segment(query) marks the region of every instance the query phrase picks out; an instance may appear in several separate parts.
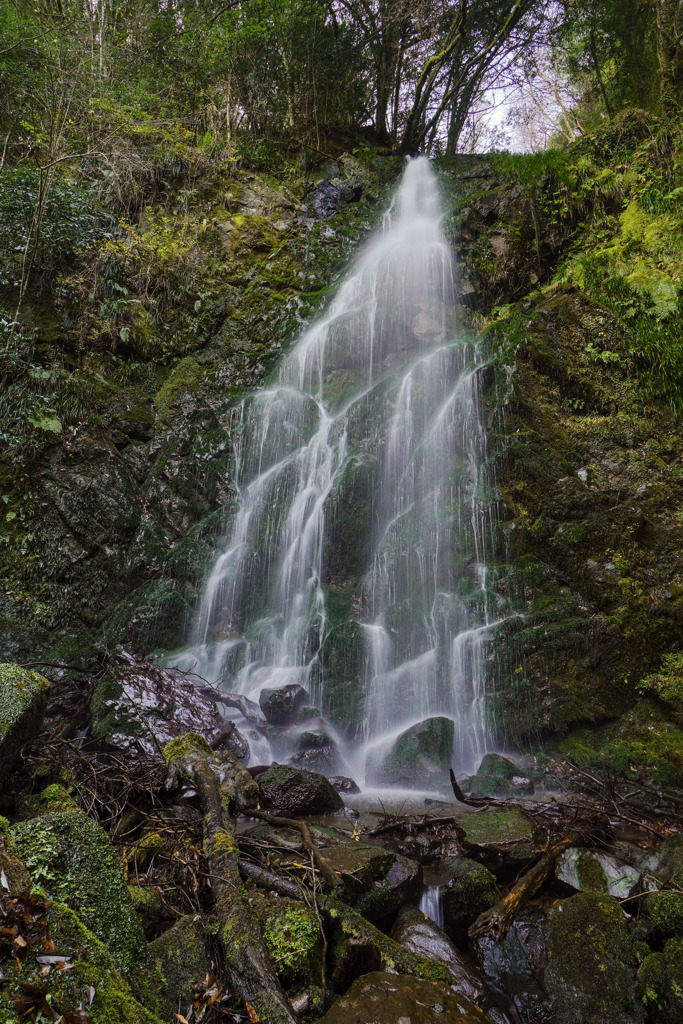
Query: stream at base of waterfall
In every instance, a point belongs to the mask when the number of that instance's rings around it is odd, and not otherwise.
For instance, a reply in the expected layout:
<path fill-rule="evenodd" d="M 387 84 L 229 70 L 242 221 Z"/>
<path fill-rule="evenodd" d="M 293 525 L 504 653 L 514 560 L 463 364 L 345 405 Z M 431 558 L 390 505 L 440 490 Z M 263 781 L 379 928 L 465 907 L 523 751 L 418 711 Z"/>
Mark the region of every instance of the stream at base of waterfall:
<path fill-rule="evenodd" d="M 455 326 L 454 261 L 441 227 L 442 213 L 436 179 L 427 158 L 411 160 L 380 230 L 361 253 L 324 317 L 305 332 L 283 360 L 274 385 L 246 396 L 235 412 L 233 473 L 239 499 L 225 545 L 208 577 L 189 647 L 167 661 L 228 691 L 290 709 L 273 720 L 268 742 L 246 725 L 253 764 L 275 758 L 332 775 L 349 774 L 366 788 L 391 787 L 437 791 L 449 788 L 448 769 L 471 771 L 492 742 L 486 704 L 491 635 L 503 613 L 487 582 L 487 561 L 495 524 L 495 497 L 486 474 L 486 440 L 479 413 L 477 392 L 481 358 L 474 339 L 460 336 Z"/>

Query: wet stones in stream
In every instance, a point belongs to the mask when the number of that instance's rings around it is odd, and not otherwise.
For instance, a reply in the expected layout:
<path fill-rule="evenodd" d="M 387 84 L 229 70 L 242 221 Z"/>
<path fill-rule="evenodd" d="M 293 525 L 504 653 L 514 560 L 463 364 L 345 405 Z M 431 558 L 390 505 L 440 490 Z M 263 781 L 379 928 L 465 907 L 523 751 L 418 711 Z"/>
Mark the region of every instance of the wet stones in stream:
<path fill-rule="evenodd" d="M 393 939 L 411 951 L 430 960 L 446 964 L 453 977 L 455 990 L 475 1005 L 489 1013 L 492 1020 L 505 1024 L 506 1018 L 498 1006 L 487 985 L 469 957 L 454 945 L 443 930 L 416 907 L 407 905 L 400 912 L 391 933 Z"/>

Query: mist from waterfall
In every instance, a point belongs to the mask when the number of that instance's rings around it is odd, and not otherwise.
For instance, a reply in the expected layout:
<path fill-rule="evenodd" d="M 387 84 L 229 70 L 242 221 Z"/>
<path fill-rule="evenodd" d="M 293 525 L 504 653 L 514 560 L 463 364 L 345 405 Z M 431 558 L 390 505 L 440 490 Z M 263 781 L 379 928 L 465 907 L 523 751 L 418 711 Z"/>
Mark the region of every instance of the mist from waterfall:
<path fill-rule="evenodd" d="M 479 414 L 477 393 L 480 358 L 474 341 L 460 337 L 455 327 L 454 263 L 441 227 L 442 212 L 435 176 L 426 157 L 410 161 L 381 230 L 364 249 L 324 317 L 306 331 L 282 362 L 276 383 L 245 398 L 236 414 L 234 476 L 239 499 L 227 542 L 208 577 L 190 646 L 174 662 L 229 690 L 257 700 L 262 689 L 298 682 L 307 689 L 313 706 L 325 709 L 333 734 L 358 782 L 397 737 L 414 724 L 436 718 L 452 722 L 453 763 L 457 769 L 472 769 L 489 742 L 484 705 L 489 640 L 497 613 L 487 586 L 486 564 L 492 526 L 485 468 L 486 439 Z M 362 626 L 364 653 L 359 716 L 352 729 L 335 731 L 321 646 L 348 619 Z M 341 620 L 329 596 L 353 592 Z"/>

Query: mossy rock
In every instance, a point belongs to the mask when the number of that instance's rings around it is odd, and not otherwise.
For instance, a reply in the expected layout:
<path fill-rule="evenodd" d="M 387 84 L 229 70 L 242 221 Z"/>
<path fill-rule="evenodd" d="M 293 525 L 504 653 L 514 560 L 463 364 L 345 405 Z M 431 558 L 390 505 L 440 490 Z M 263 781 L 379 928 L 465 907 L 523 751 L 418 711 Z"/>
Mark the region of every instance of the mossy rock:
<path fill-rule="evenodd" d="M 148 945 L 148 968 L 143 972 L 135 972 L 131 980 L 131 987 L 140 1001 L 164 1020 L 174 1020 L 179 1006 L 181 1013 L 186 1014 L 193 1002 L 193 985 L 202 983 L 213 967 L 211 952 L 202 922 L 193 915 L 186 915 Z"/>
<path fill-rule="evenodd" d="M 61 903 L 50 904 L 40 919 L 48 923 L 46 937 L 53 942 L 57 953 L 64 956 L 70 969 L 63 971 L 51 970 L 46 980 L 41 975 L 41 965 L 35 960 L 35 953 L 42 953 L 42 945 L 29 953 L 21 961 L 21 971 L 17 970 L 14 958 L 3 965 L 4 979 L 0 992 L 0 1021 L 14 1022 L 17 1018 L 12 996 L 26 992 L 26 986 L 34 986 L 51 997 L 54 1007 L 75 1013 L 79 1007 L 87 1007 L 88 1019 L 94 1024 L 160 1024 L 160 1019 L 143 1006 L 134 996 L 107 944 L 103 942 L 89 930 L 71 908 Z"/>
<path fill-rule="evenodd" d="M 683 892 L 657 892 L 648 894 L 642 898 L 641 906 L 643 913 L 654 927 L 659 938 L 668 938 L 672 937 L 683 939 Z"/>
<path fill-rule="evenodd" d="M 578 848 L 572 847 L 564 851 L 557 861 L 555 867 L 555 874 L 558 879 L 578 890 L 606 893 L 618 899 L 626 899 L 638 885 L 642 872 L 634 867 L 623 863 L 603 851 Z"/>
<path fill-rule="evenodd" d="M 285 898 L 270 899 L 257 894 L 252 904 L 259 918 L 259 925 L 279 979 L 287 990 L 296 989 L 312 984 L 318 984 L 320 977 L 322 949 L 322 939 L 319 921 L 314 911 L 305 904 Z"/>
<path fill-rule="evenodd" d="M 50 814 L 14 825 L 11 832 L 18 851 L 31 875 L 34 885 L 40 886 L 50 897 L 67 903 L 77 910 L 84 923 L 108 948 L 125 973 L 144 957 L 144 938 L 140 920 L 134 909 L 121 869 L 114 855 L 110 840 L 102 828 L 80 810 Z"/>
<path fill-rule="evenodd" d="M 647 1009 L 648 1021 L 652 1024 L 670 1024 L 683 1019 L 683 939 L 672 939 L 665 943 L 662 952 L 654 952 L 645 957 L 638 971 L 637 978 L 637 993 Z"/>
<path fill-rule="evenodd" d="M 464 844 L 471 849 L 478 850 L 489 857 L 494 866 L 503 862 L 517 863 L 528 860 L 536 854 L 540 847 L 541 840 L 533 820 L 519 805 L 513 804 L 504 807 L 494 808 L 477 813 L 465 813 L 458 819 L 457 826 L 459 836 Z"/>
<path fill-rule="evenodd" d="M 343 801 L 338 793 L 324 776 L 288 765 L 274 764 L 258 779 L 262 806 L 269 810 L 290 816 L 334 813 L 344 807 Z"/>
<path fill-rule="evenodd" d="M 488 753 L 483 758 L 476 774 L 470 781 L 469 787 L 472 794 L 488 796 L 497 795 L 527 795 L 534 793 L 534 782 L 526 776 L 525 772 L 509 759 L 495 753 Z"/>
<path fill-rule="evenodd" d="M 324 854 L 342 878 L 341 896 L 368 921 L 384 925 L 396 915 L 402 906 L 416 898 L 421 888 L 422 872 L 417 862 L 393 851 L 368 843 L 355 842 L 344 836 L 343 841 L 330 846 L 325 846 Z"/>
<path fill-rule="evenodd" d="M 67 788 L 60 783 L 55 782 L 47 786 L 40 793 L 23 797 L 17 806 L 17 817 L 35 817 L 46 814 L 77 809 L 77 805 L 71 796 Z"/>
<path fill-rule="evenodd" d="M 439 716 L 428 719 L 404 731 L 394 742 L 389 751 L 370 751 L 366 761 L 366 781 L 370 784 L 398 786 L 416 789 L 427 789 L 446 790 L 450 785 L 448 772 L 452 763 L 454 734 L 454 725 L 451 719 Z"/>
<path fill-rule="evenodd" d="M 45 711 L 50 688 L 48 680 L 35 672 L 28 671 L 10 663 L 2 663 L 0 667 L 0 784 L 4 783 L 9 777 L 18 754 L 23 745 L 36 737 L 40 729 Z"/>
<path fill-rule="evenodd" d="M 444 917 L 444 928 L 452 938 L 458 942 L 466 938 L 467 930 L 478 916 L 498 903 L 501 898 L 495 876 L 484 865 L 466 857 L 449 857 L 440 862 L 439 872 L 447 872 L 451 876 L 448 882 L 440 887 L 440 892 Z"/>
<path fill-rule="evenodd" d="M 554 1023 L 561 1024 L 641 1024 L 645 1018 L 644 1008 L 637 996 L 635 978 L 637 962 L 625 915 L 617 901 L 610 896 L 594 893 L 581 893 L 566 900 L 559 901 L 550 909 L 547 927 L 549 965 L 544 978 L 544 986 L 551 1001 Z"/>
<path fill-rule="evenodd" d="M 31 878 L 18 853 L 16 845 L 9 829 L 9 822 L 4 818 L 0 818 L 0 870 L 4 875 L 9 892 L 20 892 L 30 890 L 32 885 Z"/>

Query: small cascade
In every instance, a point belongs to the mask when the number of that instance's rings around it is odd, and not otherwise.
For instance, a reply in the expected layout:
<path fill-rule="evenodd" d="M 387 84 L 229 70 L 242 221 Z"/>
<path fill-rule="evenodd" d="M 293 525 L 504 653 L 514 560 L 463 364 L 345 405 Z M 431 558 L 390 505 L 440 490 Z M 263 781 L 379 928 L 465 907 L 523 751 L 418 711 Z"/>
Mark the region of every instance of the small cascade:
<path fill-rule="evenodd" d="M 475 342 L 455 330 L 454 261 L 441 229 L 441 207 L 435 178 L 427 158 L 410 161 L 381 231 L 363 251 L 325 316 L 305 333 L 283 361 L 275 384 L 245 398 L 236 414 L 234 472 L 239 501 L 224 551 L 218 556 L 206 584 L 191 643 L 172 663 L 256 701 L 262 688 L 300 683 L 348 745 L 344 753 L 363 783 L 382 784 L 393 743 L 407 731 L 427 721 L 429 742 L 440 744 L 458 770 L 472 770 L 488 743 L 485 700 L 490 638 L 502 613 L 487 585 L 486 563 L 491 551 L 494 501 L 485 471 L 486 441 L 478 410 L 478 379 L 481 359 Z M 326 645 L 352 623 L 360 626 L 364 649 L 361 666 L 338 667 L 325 658 Z M 354 693 L 356 721 L 350 726 L 341 713 L 346 690 Z M 434 789 L 434 780 L 408 780 L 400 784 Z"/>
<path fill-rule="evenodd" d="M 431 919 L 438 927 L 443 929 L 444 925 L 444 916 L 440 890 L 440 886 L 427 886 L 424 890 L 422 894 L 419 906 L 420 911 L 427 917 Z"/>

